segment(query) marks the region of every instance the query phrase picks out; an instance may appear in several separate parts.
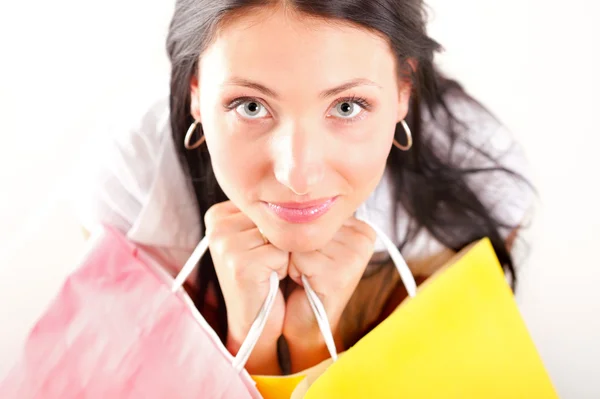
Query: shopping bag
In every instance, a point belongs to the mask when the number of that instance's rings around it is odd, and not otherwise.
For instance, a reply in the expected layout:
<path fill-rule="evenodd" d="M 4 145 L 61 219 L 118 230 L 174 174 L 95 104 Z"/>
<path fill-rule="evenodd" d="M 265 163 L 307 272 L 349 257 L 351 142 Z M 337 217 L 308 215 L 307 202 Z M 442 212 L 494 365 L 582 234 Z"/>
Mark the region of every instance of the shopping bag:
<path fill-rule="evenodd" d="M 521 316 L 489 239 L 483 239 L 465 248 L 420 287 L 416 295 L 412 292 L 412 281 L 406 279 L 406 268 L 393 245 L 376 227 L 372 225 L 384 241 L 399 271 L 404 274 L 403 280 L 410 295 L 390 316 L 343 354 L 335 362 L 331 359 L 306 371 L 289 377 L 266 376 L 253 376 L 264 399 L 371 398 L 558 398 L 555 390 Z"/>
<path fill-rule="evenodd" d="M 0 385 L 0 399 L 55 398 L 223 398 L 241 399 L 262 397 L 254 384 L 257 380 L 265 398 L 288 398 L 298 383 L 313 374 L 307 371 L 298 375 L 278 378 L 275 386 L 269 378 L 264 385 L 259 378 L 252 379 L 243 368 L 266 323 L 278 289 L 279 280 L 276 273 L 271 274 L 269 293 L 237 355 L 232 357 L 181 287 L 208 248 L 207 237 L 203 238 L 177 277 L 173 279 L 144 250 L 128 240 L 117 230 L 106 226 L 90 240 L 89 248 L 77 270 L 68 278 L 58 295 L 30 333 L 21 360 Z M 333 360 L 337 359 L 336 349 L 323 306 L 310 284 L 304 280 L 308 298 Z M 408 268 L 397 250 L 392 255 L 411 296 L 416 290 L 416 285 Z M 380 230 L 378 234 L 394 247 Z"/>
<path fill-rule="evenodd" d="M 226 350 L 215 333 L 198 312 L 183 290 L 172 290 L 173 279 L 139 248 L 114 229 L 106 228 L 95 236 L 78 269 L 69 276 L 57 297 L 30 333 L 20 361 L 0 385 L 0 399 L 58 399 L 81 398 L 98 399 L 141 398 L 145 399 L 162 398 L 261 398 L 246 370 L 237 370 L 232 365 L 235 360 Z"/>
<path fill-rule="evenodd" d="M 332 364 L 309 386 L 300 383 L 293 398 L 410 398 L 554 398 L 558 397 L 518 310 L 517 306 L 489 240 L 484 239 L 463 250 L 420 287 L 415 297 L 406 299 L 391 315 Z"/>
<path fill-rule="evenodd" d="M 114 230 L 107 229 L 86 257 L 79 270 L 70 277 L 56 300 L 31 333 L 22 360 L 0 387 L 1 398 L 254 398 L 262 397 L 266 399 L 397 397 L 426 398 L 503 397 L 556 398 L 555 392 L 521 318 L 489 241 L 484 240 L 466 249 L 422 286 L 417 295 L 415 282 L 399 252 L 384 233 L 372 225 L 386 245 L 410 296 L 382 323 L 338 358 L 326 317 L 317 296 L 306 281 L 305 290 L 333 358 L 299 374 L 281 377 L 253 376 L 253 381 L 243 367 L 267 320 L 278 285 L 276 274 L 271 277 L 269 294 L 237 356 L 232 357 L 180 287 L 209 245 L 204 238 L 175 281 L 139 249 Z"/>

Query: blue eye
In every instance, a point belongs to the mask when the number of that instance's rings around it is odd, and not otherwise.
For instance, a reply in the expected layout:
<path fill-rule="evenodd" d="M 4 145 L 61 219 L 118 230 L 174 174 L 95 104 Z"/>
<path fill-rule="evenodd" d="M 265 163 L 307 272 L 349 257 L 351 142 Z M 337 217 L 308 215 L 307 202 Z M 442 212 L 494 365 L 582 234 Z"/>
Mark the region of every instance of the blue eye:
<path fill-rule="evenodd" d="M 248 100 L 238 104 L 235 109 L 238 114 L 243 117 L 247 119 L 256 119 L 264 117 L 268 115 L 267 109 L 259 102 L 255 100 Z"/>

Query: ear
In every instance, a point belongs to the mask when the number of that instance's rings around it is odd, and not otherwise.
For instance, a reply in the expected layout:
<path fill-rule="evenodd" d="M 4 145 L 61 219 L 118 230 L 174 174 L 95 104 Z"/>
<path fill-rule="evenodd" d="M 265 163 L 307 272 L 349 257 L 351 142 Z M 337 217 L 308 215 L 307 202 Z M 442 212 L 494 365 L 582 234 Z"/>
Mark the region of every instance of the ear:
<path fill-rule="evenodd" d="M 201 121 L 200 106 L 200 94 L 199 87 L 198 78 L 195 74 L 190 81 L 190 90 L 191 96 L 190 107 L 191 107 L 190 111 L 192 115 L 196 121 Z"/>
<path fill-rule="evenodd" d="M 406 71 L 407 72 L 402 75 L 407 76 L 399 79 L 398 84 L 398 96 L 397 119 L 397 123 L 405 119 L 408 113 L 413 85 L 411 80 L 407 77 L 411 74 L 415 74 L 417 70 L 418 64 L 416 60 L 411 58 L 406 61 L 410 69 Z"/>

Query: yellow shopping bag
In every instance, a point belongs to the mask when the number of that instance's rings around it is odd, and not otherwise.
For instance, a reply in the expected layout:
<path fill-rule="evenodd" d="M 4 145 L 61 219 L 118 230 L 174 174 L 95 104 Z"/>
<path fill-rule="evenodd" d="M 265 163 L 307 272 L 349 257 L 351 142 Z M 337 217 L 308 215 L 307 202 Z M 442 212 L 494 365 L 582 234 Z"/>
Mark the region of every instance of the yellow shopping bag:
<path fill-rule="evenodd" d="M 443 268 L 422 285 L 414 298 L 408 298 L 384 321 L 345 353 L 334 363 L 329 361 L 298 375 L 282 377 L 253 377 L 264 399 L 301 398 L 345 398 L 487 398 L 557 398 L 556 393 L 522 319 L 489 240 L 483 239 L 460 252 Z"/>

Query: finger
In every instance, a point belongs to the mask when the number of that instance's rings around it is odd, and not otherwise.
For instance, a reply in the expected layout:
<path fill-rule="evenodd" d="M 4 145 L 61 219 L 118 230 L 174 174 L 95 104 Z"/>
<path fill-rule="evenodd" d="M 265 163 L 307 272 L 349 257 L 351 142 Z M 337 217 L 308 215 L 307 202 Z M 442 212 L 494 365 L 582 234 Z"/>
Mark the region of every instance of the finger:
<path fill-rule="evenodd" d="M 302 287 L 303 286 L 301 277 L 302 273 L 299 268 L 294 261 L 291 255 L 290 260 L 288 267 L 288 276 L 298 285 Z"/>
<path fill-rule="evenodd" d="M 365 255 L 368 251 L 371 245 L 369 239 L 364 235 L 358 232 L 354 228 L 346 226 L 342 226 L 335 234 L 331 241 L 340 244 L 344 246 L 346 252 L 359 253 L 357 254 Z M 327 249 L 327 245 L 323 250 Z"/>
<path fill-rule="evenodd" d="M 216 213 L 223 215 L 231 214 L 240 212 L 239 208 L 238 208 L 232 201 L 228 200 L 215 204 L 210 208 L 214 208 Z"/>
<path fill-rule="evenodd" d="M 217 237 L 213 231 L 211 234 L 212 241 L 211 242 L 211 249 L 221 254 L 227 254 L 245 252 L 266 245 L 258 228 L 255 227 L 251 229 L 233 233 L 220 238 L 221 239 L 214 239 Z"/>
<path fill-rule="evenodd" d="M 239 212 L 223 216 L 219 219 L 214 220 L 213 225 L 207 225 L 207 230 L 206 234 L 212 237 L 220 237 L 229 235 L 236 233 L 255 229 L 256 227 L 252 220 L 243 213 Z"/>
<path fill-rule="evenodd" d="M 348 252 L 348 248 L 342 238 L 337 239 L 333 239 L 328 242 L 323 248 L 319 250 L 322 254 L 332 260 L 336 265 L 335 261 L 342 258 L 344 254 Z"/>
<path fill-rule="evenodd" d="M 370 241 L 375 242 L 377 235 L 374 229 L 367 223 L 354 217 L 350 217 L 352 218 L 347 219 L 343 226 L 345 226 L 353 229 L 357 232 L 361 234 L 366 236 Z"/>
<path fill-rule="evenodd" d="M 265 239 L 260 231 L 257 227 L 253 227 L 253 228 L 239 232 L 232 236 L 231 240 L 237 242 L 239 248 L 245 250 L 249 250 L 257 248 L 261 246 L 267 245 L 271 244 L 269 242 L 265 242 Z"/>
<path fill-rule="evenodd" d="M 303 275 L 310 279 L 317 275 L 322 274 L 326 269 L 334 267 L 333 261 L 323 253 L 319 251 L 309 251 L 311 252 L 293 253 L 290 257 L 290 263 L 288 271 L 289 276 L 298 284 L 302 285 L 301 280 L 301 276 Z"/>
<path fill-rule="evenodd" d="M 362 274 L 354 270 L 347 267 L 348 265 L 339 262 L 335 263 L 323 254 L 318 251 L 310 253 L 303 253 L 299 256 L 291 255 L 288 271 L 288 275 L 299 285 L 304 287 L 302 280 L 303 274 L 307 279 L 312 288 L 319 296 L 323 300 L 327 298 L 336 298 L 333 302 L 329 301 L 324 301 L 323 303 L 327 310 L 331 310 L 328 306 L 344 302 L 344 307 L 347 300 L 357 286 Z"/>
<path fill-rule="evenodd" d="M 284 279 L 288 275 L 289 263 L 290 258 L 289 253 L 283 251 L 270 244 L 266 245 L 262 245 L 249 251 L 245 266 L 246 272 L 249 274 L 259 276 L 259 281 L 267 281 L 270 277 L 272 270 L 276 272 L 280 280 Z"/>
<path fill-rule="evenodd" d="M 342 226 L 334 236 L 332 239 L 333 242 L 337 242 L 342 244 L 351 252 L 357 253 L 363 256 L 371 256 L 373 251 L 376 235 L 374 231 L 369 226 L 365 224 L 368 229 L 363 226 L 347 225 Z M 369 231 L 374 233 L 370 235 Z"/>
<path fill-rule="evenodd" d="M 364 254 L 359 252 L 365 249 L 352 247 L 360 244 L 353 244 L 353 240 L 343 242 L 331 240 L 323 249 L 319 250 L 325 256 L 331 260 L 329 265 L 326 270 L 323 270 L 319 278 L 325 280 L 328 285 L 338 290 L 345 290 L 350 288 L 353 292 L 364 273 L 369 261 L 371 254 L 368 253 Z M 367 242 L 367 239 L 355 232 L 350 232 L 351 236 L 358 237 L 359 241 Z"/>
<path fill-rule="evenodd" d="M 205 226 L 212 226 L 216 220 L 219 220 L 223 217 L 235 213 L 240 212 L 238 208 L 230 201 L 225 201 L 211 206 L 205 214 L 204 219 Z"/>

